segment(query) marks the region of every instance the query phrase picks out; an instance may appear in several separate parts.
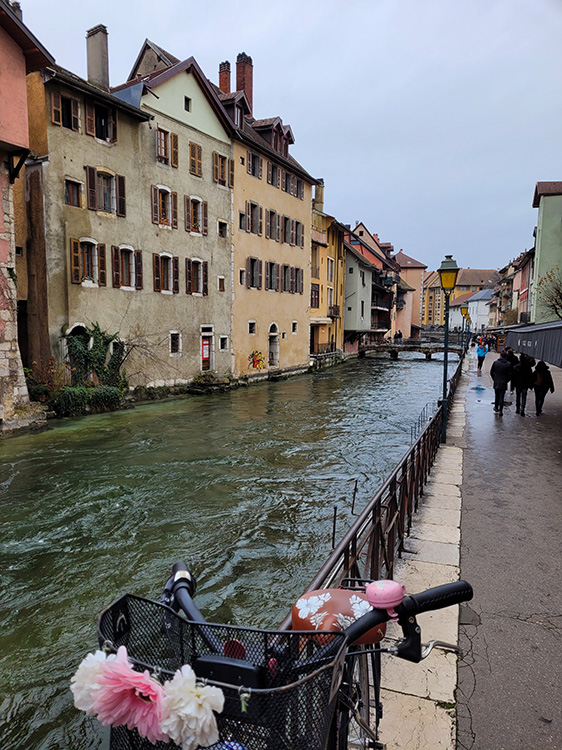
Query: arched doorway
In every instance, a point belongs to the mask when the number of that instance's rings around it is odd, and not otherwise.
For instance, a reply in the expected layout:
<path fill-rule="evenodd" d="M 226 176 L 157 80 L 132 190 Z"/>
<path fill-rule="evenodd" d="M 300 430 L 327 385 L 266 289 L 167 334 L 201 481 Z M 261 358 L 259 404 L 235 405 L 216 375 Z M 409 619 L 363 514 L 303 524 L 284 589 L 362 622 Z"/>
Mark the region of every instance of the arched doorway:
<path fill-rule="evenodd" d="M 279 366 L 279 333 L 277 324 L 273 323 L 270 326 L 269 331 L 268 364 L 271 369 Z"/>

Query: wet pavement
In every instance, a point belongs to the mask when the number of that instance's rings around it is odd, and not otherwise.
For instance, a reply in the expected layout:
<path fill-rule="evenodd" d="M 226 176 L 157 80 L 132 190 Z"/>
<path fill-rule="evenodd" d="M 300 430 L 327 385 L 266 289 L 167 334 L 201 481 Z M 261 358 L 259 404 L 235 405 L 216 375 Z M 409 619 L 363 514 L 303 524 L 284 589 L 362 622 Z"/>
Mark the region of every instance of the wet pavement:
<path fill-rule="evenodd" d="M 484 750 L 562 748 L 562 566 L 561 543 L 562 519 L 562 370 L 551 367 L 556 391 L 547 395 L 541 417 L 535 415 L 534 394 L 530 391 L 525 418 L 515 413 L 515 393 L 512 400 L 508 391 L 503 417 L 493 412 L 494 393 L 488 370 L 497 355 L 487 354 L 483 376 L 477 377 L 474 355 L 471 351 L 466 394 L 466 426 L 463 434 L 450 441 L 463 449 L 461 537 L 461 576 L 472 583 L 475 593 L 474 600 L 460 609 L 460 645 L 468 652 L 459 663 L 457 697 L 457 750 Z"/>

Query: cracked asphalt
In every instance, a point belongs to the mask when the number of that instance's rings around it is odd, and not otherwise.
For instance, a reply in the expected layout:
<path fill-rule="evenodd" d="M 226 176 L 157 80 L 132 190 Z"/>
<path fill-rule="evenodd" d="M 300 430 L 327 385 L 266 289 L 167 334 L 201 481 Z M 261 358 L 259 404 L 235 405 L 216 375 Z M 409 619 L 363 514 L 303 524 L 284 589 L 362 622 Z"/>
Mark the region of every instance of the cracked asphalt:
<path fill-rule="evenodd" d="M 526 417 L 515 414 L 515 392 L 502 417 L 493 412 L 494 395 L 488 370 L 498 354 L 487 354 L 483 376 L 477 378 L 475 360 L 471 358 L 467 396 L 462 495 L 461 540 L 461 577 L 473 583 L 474 599 L 461 609 L 460 644 L 466 654 L 459 663 L 457 750 L 523 750 L 562 749 L 562 566 L 561 543 L 562 519 L 562 370 L 551 367 L 556 389 L 554 394 L 547 394 L 542 415 L 535 417 L 534 394 L 529 392 Z"/>

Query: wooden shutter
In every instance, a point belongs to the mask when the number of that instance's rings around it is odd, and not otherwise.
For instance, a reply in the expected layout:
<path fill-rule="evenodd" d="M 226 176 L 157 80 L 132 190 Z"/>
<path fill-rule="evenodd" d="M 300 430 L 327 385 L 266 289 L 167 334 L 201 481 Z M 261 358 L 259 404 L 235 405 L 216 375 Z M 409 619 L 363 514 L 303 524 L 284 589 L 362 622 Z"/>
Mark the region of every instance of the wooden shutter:
<path fill-rule="evenodd" d="M 179 293 L 179 256 L 174 256 L 172 260 L 172 289 L 174 294 Z"/>
<path fill-rule="evenodd" d="M 71 263 L 71 283 L 76 284 L 81 284 L 80 258 L 80 245 L 78 240 L 71 238 L 70 241 Z"/>
<path fill-rule="evenodd" d="M 213 151 L 213 181 L 218 184 L 220 175 L 219 172 L 219 154 L 215 151 Z"/>
<path fill-rule="evenodd" d="M 87 135 L 95 136 L 95 109 L 94 104 L 90 101 L 86 101 L 85 106 L 85 125 L 86 123 L 85 131 Z"/>
<path fill-rule="evenodd" d="M 295 245 L 296 223 L 294 219 L 291 219 L 290 224 L 290 242 L 289 244 L 293 246 Z"/>
<path fill-rule="evenodd" d="M 161 280 L 160 257 L 157 253 L 153 253 L 153 285 L 154 291 L 159 292 L 161 291 Z"/>
<path fill-rule="evenodd" d="M 298 184 L 298 195 L 299 199 L 304 200 L 304 182 L 301 180 Z"/>
<path fill-rule="evenodd" d="M 136 250 L 134 255 L 135 261 L 135 287 L 138 291 L 143 288 L 143 274 L 142 251 L 140 250 Z"/>
<path fill-rule="evenodd" d="M 112 143 L 117 141 L 117 111 L 113 108 L 109 108 L 109 139 Z"/>
<path fill-rule="evenodd" d="M 94 167 L 86 166 L 87 186 L 87 208 L 90 210 L 97 210 L 97 172 Z"/>
<path fill-rule="evenodd" d="M 177 192 L 171 192 L 171 214 L 172 222 L 171 224 L 172 228 L 178 228 L 178 199 Z"/>
<path fill-rule="evenodd" d="M 272 164 L 268 159 L 267 166 L 267 182 L 268 184 L 272 184 Z"/>
<path fill-rule="evenodd" d="M 171 166 L 177 168 L 178 168 L 179 164 L 179 153 L 178 136 L 175 132 L 170 134 L 171 152 Z"/>
<path fill-rule="evenodd" d="M 184 209 L 185 229 L 187 232 L 191 232 L 191 201 L 189 196 L 184 196 Z"/>
<path fill-rule="evenodd" d="M 250 175 L 252 172 L 252 153 L 249 151 L 247 151 L 247 171 Z"/>
<path fill-rule="evenodd" d="M 107 286 L 106 254 L 106 249 L 105 244 L 98 244 L 97 248 L 98 260 L 98 286 Z"/>
<path fill-rule="evenodd" d="M 293 293 L 295 292 L 295 267 L 290 266 L 290 292 Z"/>
<path fill-rule="evenodd" d="M 258 234 L 260 237 L 263 233 L 263 207 L 260 206 L 258 207 L 259 211 Z"/>
<path fill-rule="evenodd" d="M 114 288 L 120 288 L 120 251 L 118 246 L 112 246 L 112 283 Z"/>
<path fill-rule="evenodd" d="M 197 156 L 197 170 L 196 172 L 197 176 L 203 177 L 202 176 L 202 147 L 199 145 L 196 146 Z"/>
<path fill-rule="evenodd" d="M 202 264 L 202 292 L 203 296 L 208 296 L 208 262 L 204 261 Z"/>
<path fill-rule="evenodd" d="M 263 169 L 263 161 L 262 157 L 259 157 L 259 175 L 258 173 L 259 179 L 262 179 Z"/>
<path fill-rule="evenodd" d="M 51 115 L 52 123 L 58 126 L 62 126 L 62 117 L 61 100 L 61 96 L 59 92 L 52 91 L 51 94 Z"/>
<path fill-rule="evenodd" d="M 121 175 L 116 175 L 117 199 L 117 216 L 126 217 L 126 205 L 125 182 L 125 176 Z"/>
<path fill-rule="evenodd" d="M 192 294 L 192 263 L 191 259 L 187 258 L 185 263 L 186 267 L 186 294 Z"/>
<path fill-rule="evenodd" d="M 265 237 L 268 238 L 270 237 L 270 229 L 271 225 L 270 220 L 270 210 L 266 209 L 265 214 Z"/>
<path fill-rule="evenodd" d="M 246 265 L 246 287 L 249 288 L 251 287 L 251 258 L 247 256 Z"/>
<path fill-rule="evenodd" d="M 231 188 L 235 187 L 234 186 L 234 162 L 233 158 L 228 160 L 229 164 L 229 177 L 228 186 Z"/>
<path fill-rule="evenodd" d="M 79 104 L 77 100 L 73 99 L 71 101 L 72 129 L 74 131 L 79 131 L 80 127 L 79 112 Z"/>
<path fill-rule="evenodd" d="M 269 289 L 270 287 L 271 280 L 270 275 L 270 265 L 272 265 L 268 262 L 266 262 L 265 269 L 265 289 Z"/>
<path fill-rule="evenodd" d="M 276 278 L 275 291 L 279 292 L 280 290 L 280 264 L 276 262 L 275 266 L 276 272 Z"/>
<path fill-rule="evenodd" d="M 297 178 L 293 175 L 291 175 L 291 195 L 296 196 L 297 194 Z"/>
<path fill-rule="evenodd" d="M 250 233 L 251 229 L 251 211 L 250 202 L 246 201 L 245 205 L 246 213 L 246 232 Z"/>
<path fill-rule="evenodd" d="M 258 260 L 258 283 L 257 288 L 260 289 L 262 288 L 263 268 L 263 262 L 262 260 Z"/>
<path fill-rule="evenodd" d="M 276 236 L 275 238 L 277 242 L 281 242 L 281 226 L 282 218 L 278 213 L 276 223 L 277 224 L 276 229 Z"/>
<path fill-rule="evenodd" d="M 300 247 L 303 248 L 304 246 L 304 225 L 301 224 L 300 241 Z"/>
<path fill-rule="evenodd" d="M 281 170 L 278 166 L 277 171 L 277 178 L 276 183 L 277 181 L 276 187 L 279 188 L 280 188 L 281 173 Z"/>
<path fill-rule="evenodd" d="M 152 223 L 159 224 L 159 211 L 158 198 L 159 200 L 158 190 L 157 186 L 153 185 L 151 187 L 151 195 L 152 217 Z"/>
<path fill-rule="evenodd" d="M 207 237 L 208 234 L 208 204 L 205 200 L 202 204 L 202 234 Z"/>
<path fill-rule="evenodd" d="M 196 161 L 195 144 L 191 142 L 189 144 L 189 169 L 190 173 L 195 174 L 196 172 Z"/>

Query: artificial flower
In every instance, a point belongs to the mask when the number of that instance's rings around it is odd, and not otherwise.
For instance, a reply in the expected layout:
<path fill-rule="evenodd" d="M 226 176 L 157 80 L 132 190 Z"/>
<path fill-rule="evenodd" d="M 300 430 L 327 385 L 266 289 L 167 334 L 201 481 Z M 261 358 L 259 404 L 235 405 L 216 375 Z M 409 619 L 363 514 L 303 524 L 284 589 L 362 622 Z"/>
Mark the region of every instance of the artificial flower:
<path fill-rule="evenodd" d="M 116 726 L 125 725 L 130 729 L 136 729 L 141 737 L 144 737 L 154 744 L 159 741 L 169 742 L 169 738 L 160 728 L 161 711 L 164 694 L 163 687 L 149 675 L 148 671 L 141 673 L 135 671 L 128 660 L 126 647 L 120 646 L 115 659 L 105 664 L 101 674 L 98 678 L 99 686 L 94 696 L 93 709 L 102 724 Z"/>
<path fill-rule="evenodd" d="M 176 744 L 181 745 L 182 750 L 193 750 L 199 746 L 206 747 L 217 742 L 219 737 L 216 721 L 213 711 L 222 712 L 224 705 L 224 693 L 218 688 L 206 685 L 198 684 L 196 676 L 192 668 L 188 665 L 184 665 L 181 669 L 177 670 L 172 680 L 165 683 L 162 710 L 161 728 Z"/>
<path fill-rule="evenodd" d="M 96 694 L 100 686 L 99 679 L 103 673 L 106 662 L 110 660 L 115 660 L 115 656 L 110 654 L 107 658 L 103 651 L 98 650 L 94 653 L 89 653 L 82 661 L 72 679 L 70 688 L 73 694 L 75 707 L 84 711 L 91 716 L 94 712 L 93 706 Z"/>
<path fill-rule="evenodd" d="M 355 595 L 351 595 L 350 602 L 352 609 L 353 613 L 357 619 L 373 609 L 373 608 L 366 599 L 364 599 Z"/>
<path fill-rule="evenodd" d="M 325 602 L 331 600 L 331 593 L 325 593 L 323 594 L 317 595 L 299 599 L 296 603 L 296 606 L 298 610 L 300 619 L 306 619 L 311 614 L 315 614 L 322 606 Z"/>

